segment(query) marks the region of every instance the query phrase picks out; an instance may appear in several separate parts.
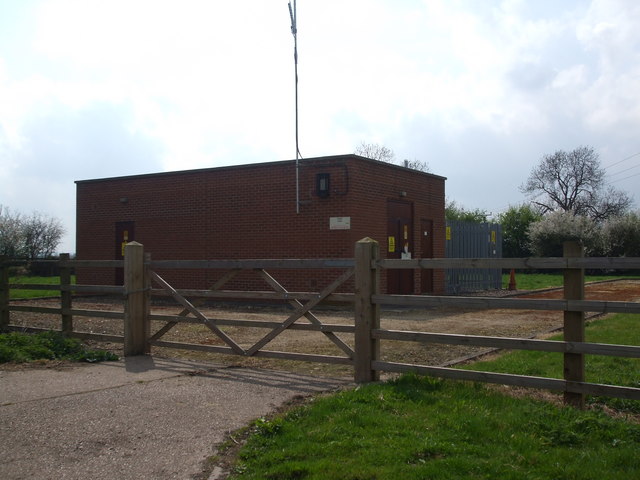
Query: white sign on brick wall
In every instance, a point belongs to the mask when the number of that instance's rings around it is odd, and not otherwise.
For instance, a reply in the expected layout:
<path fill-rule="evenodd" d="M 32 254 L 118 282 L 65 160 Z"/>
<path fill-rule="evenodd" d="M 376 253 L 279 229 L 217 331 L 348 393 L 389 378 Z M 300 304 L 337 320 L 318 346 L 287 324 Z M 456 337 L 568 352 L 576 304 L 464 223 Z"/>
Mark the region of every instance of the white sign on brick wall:
<path fill-rule="evenodd" d="M 330 217 L 330 230 L 350 230 L 350 223 L 351 217 Z"/>

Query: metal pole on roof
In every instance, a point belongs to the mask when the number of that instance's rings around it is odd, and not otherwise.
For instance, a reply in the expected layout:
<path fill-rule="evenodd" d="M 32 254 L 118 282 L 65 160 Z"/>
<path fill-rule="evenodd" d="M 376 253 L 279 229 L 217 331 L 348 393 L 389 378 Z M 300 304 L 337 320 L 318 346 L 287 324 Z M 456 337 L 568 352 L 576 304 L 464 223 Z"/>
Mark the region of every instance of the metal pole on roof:
<path fill-rule="evenodd" d="M 290 1 L 288 5 L 291 21 L 291 31 L 294 38 L 294 54 L 295 76 L 295 132 L 296 154 L 296 213 L 299 213 L 300 200 L 299 195 L 299 160 L 301 156 L 299 149 L 298 109 L 298 64 L 297 41 L 297 15 L 296 0 L 293 1 L 293 9 Z"/>

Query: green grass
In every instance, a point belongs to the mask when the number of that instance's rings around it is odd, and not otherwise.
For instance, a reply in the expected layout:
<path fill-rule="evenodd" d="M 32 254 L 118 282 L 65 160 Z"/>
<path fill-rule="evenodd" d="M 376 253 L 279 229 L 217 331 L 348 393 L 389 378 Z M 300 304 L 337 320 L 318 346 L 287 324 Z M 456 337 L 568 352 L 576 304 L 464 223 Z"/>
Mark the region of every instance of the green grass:
<path fill-rule="evenodd" d="M 78 339 L 65 337 L 59 332 L 48 331 L 35 334 L 27 334 L 15 332 L 0 334 L 0 363 L 17 363 L 30 362 L 42 359 L 96 362 L 101 361 L 118 360 L 118 356 L 107 351 L 86 349 Z"/>
<path fill-rule="evenodd" d="M 34 290 L 12 289 L 10 292 L 10 299 L 24 299 L 46 297 L 60 297 L 60 290 Z M 17 284 L 35 284 L 60 285 L 60 277 L 56 276 L 47 277 L 33 276 L 20 276 L 18 277 L 11 277 L 8 283 Z M 71 279 L 72 284 L 76 283 L 75 274 Z"/>
<path fill-rule="evenodd" d="M 515 276 L 517 288 L 519 290 L 533 290 L 563 286 L 563 274 L 544 274 L 522 273 L 516 273 Z M 586 282 L 620 279 L 623 278 L 631 278 L 628 276 L 624 276 L 588 275 L 584 277 Z M 502 287 L 507 290 L 510 280 L 510 274 L 508 273 L 502 275 Z"/>
<path fill-rule="evenodd" d="M 462 367 L 466 369 L 556 378 L 563 378 L 563 354 L 532 351 L 515 351 L 503 355 L 494 360 L 478 362 Z M 585 360 L 586 381 L 593 383 L 600 383 L 640 388 L 640 358 L 611 357 L 598 355 L 586 355 Z M 607 318 L 602 318 L 589 323 L 585 332 L 586 342 L 627 345 L 640 345 L 640 314 L 618 314 Z M 617 409 L 640 414 L 640 401 L 600 397 L 590 399 L 591 403 L 605 404 Z M 553 340 L 562 340 L 564 336 L 558 335 L 551 338 Z"/>
<path fill-rule="evenodd" d="M 505 396 L 479 385 L 407 376 L 395 381 L 365 386 L 317 400 L 273 420 L 259 419 L 254 426 L 254 432 L 241 452 L 232 479 L 333 479 L 364 480 L 461 479 L 536 479 L 561 478 L 601 480 L 638 478 L 640 471 L 640 426 L 613 419 L 599 412 L 554 407 L 544 402 Z"/>
<path fill-rule="evenodd" d="M 315 399 L 308 404 L 271 419 L 260 419 L 252 425 L 253 433 L 241 450 L 231 479 L 339 479 L 354 480 L 377 479 L 542 479 L 555 478 L 585 480 L 640 478 L 640 424 L 610 417 L 598 408 L 582 411 L 528 398 L 514 398 L 482 384 L 450 381 L 407 375 L 388 383 L 366 385 L 353 390 Z M 507 353 L 495 361 L 478 363 L 477 369 L 547 376 L 561 376 L 561 357 L 548 354 L 530 357 L 531 352 Z M 616 315 L 590 324 L 587 329 L 587 340 L 608 343 L 639 344 L 638 315 Z M 590 381 L 638 386 L 639 359 L 629 361 L 608 357 L 588 357 L 587 366 Z M 611 405 L 636 413 L 640 402 L 614 401 Z"/>

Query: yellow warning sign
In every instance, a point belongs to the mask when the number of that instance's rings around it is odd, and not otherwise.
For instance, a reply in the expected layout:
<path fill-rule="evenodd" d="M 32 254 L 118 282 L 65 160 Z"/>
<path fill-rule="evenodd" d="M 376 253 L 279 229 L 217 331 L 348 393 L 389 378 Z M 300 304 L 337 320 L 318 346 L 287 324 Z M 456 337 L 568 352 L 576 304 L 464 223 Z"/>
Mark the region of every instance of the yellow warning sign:
<path fill-rule="evenodd" d="M 388 252 L 395 252 L 396 248 L 395 243 L 395 237 L 393 236 L 389 236 L 388 239 Z"/>
<path fill-rule="evenodd" d="M 446 229 L 446 240 L 451 240 L 451 227 L 447 226 Z"/>

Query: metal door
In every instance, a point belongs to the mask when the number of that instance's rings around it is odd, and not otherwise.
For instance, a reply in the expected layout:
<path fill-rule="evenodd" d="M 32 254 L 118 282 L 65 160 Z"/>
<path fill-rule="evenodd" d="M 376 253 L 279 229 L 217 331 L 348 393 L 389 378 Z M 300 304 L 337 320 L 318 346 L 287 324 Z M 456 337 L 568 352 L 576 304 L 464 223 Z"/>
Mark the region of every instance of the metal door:
<path fill-rule="evenodd" d="M 421 254 L 422 258 L 433 258 L 433 220 L 421 219 L 421 226 L 420 236 L 421 248 Z M 421 285 L 420 289 L 421 293 L 433 293 L 433 269 L 421 269 Z"/>
<path fill-rule="evenodd" d="M 411 258 L 414 252 L 413 237 L 413 207 L 412 203 L 395 200 L 388 200 L 387 258 Z M 414 281 L 413 270 L 409 269 L 391 269 L 387 271 L 387 292 L 390 294 L 414 294 Z"/>

